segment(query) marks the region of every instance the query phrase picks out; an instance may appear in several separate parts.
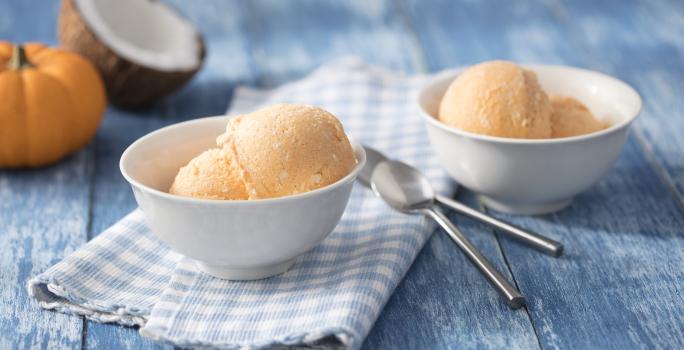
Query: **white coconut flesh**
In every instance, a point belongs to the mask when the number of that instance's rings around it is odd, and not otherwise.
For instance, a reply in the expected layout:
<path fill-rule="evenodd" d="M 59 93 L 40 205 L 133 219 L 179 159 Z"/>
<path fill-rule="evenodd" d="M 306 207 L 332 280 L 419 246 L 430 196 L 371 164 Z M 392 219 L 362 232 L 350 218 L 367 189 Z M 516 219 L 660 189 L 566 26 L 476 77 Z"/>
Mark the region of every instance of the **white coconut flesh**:
<path fill-rule="evenodd" d="M 172 9 L 159 1 L 141 0 L 75 0 L 76 7 L 87 25 L 104 45 L 121 57 L 140 65 L 163 71 L 187 71 L 197 68 L 200 63 L 200 45 L 196 28 Z"/>

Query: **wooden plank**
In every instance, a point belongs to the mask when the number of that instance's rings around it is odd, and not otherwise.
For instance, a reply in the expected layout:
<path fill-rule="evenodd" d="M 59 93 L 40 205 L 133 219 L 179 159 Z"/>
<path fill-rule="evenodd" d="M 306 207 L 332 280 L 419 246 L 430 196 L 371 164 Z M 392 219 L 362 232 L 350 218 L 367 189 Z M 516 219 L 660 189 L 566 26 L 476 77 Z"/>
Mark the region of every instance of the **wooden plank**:
<path fill-rule="evenodd" d="M 370 63 L 380 64 L 390 68 L 412 72 L 421 67 L 421 57 L 412 38 L 412 33 L 407 31 L 399 15 L 398 10 L 389 0 L 368 2 L 363 0 L 339 2 L 308 0 L 300 0 L 292 2 L 272 1 L 248 1 L 249 10 L 246 22 L 255 63 L 259 74 L 259 84 L 263 86 L 273 86 L 288 80 L 300 77 L 317 66 L 344 56 L 355 55 Z"/>
<path fill-rule="evenodd" d="M 529 349 L 540 348 L 530 322 L 526 310 L 509 310 L 494 290 L 443 232 L 438 231 L 428 242 L 388 302 L 363 347 L 369 349 L 407 349 L 482 348 Z M 513 281 L 497 241 L 490 229 L 479 224 L 455 215 L 449 216 L 471 241 L 495 266 L 509 281 Z M 472 193 L 462 190 L 458 199 L 472 206 L 478 205 Z"/>
<path fill-rule="evenodd" d="M 98 234 L 135 208 L 136 204 L 129 186 L 119 173 L 118 161 L 125 148 L 142 135 L 161 127 L 184 120 L 200 117 L 224 114 L 229 103 L 235 84 L 251 82 L 253 73 L 249 65 L 249 56 L 241 33 L 242 21 L 242 10 L 239 3 L 214 0 L 203 2 L 199 5 L 185 1 L 167 1 L 198 25 L 206 40 L 208 53 L 204 67 L 195 79 L 178 93 L 148 108 L 137 111 L 125 111 L 111 107 L 96 139 L 96 161 L 92 213 L 91 237 Z M 166 349 L 171 347 L 140 336 L 136 329 L 104 324 L 88 321 L 85 344 L 88 349 Z"/>
<path fill-rule="evenodd" d="M 656 167 L 663 180 L 670 186 L 684 210 L 684 158 L 681 151 L 684 147 L 684 101 L 681 97 L 684 93 L 684 41 L 681 36 L 684 31 L 684 4 L 680 1 L 664 1 L 642 2 L 638 1 L 602 2 L 597 7 L 590 1 L 567 2 L 561 6 L 570 18 L 583 13 L 573 24 L 581 39 L 577 42 L 591 53 L 593 65 L 620 78 L 637 87 L 644 101 L 644 109 L 641 116 L 636 122 L 636 135 L 643 145 L 652 165 Z M 613 12 L 611 16 L 600 16 Z"/>
<path fill-rule="evenodd" d="M 472 2 L 454 2 L 446 0 L 434 0 L 428 7 L 422 1 L 406 0 L 406 4 L 409 20 L 416 29 L 418 38 L 423 46 L 427 58 L 428 68 L 432 71 L 474 64 L 482 61 L 496 59 L 515 59 L 531 63 L 561 63 L 581 66 L 582 60 L 575 52 L 576 48 L 565 44 L 568 34 L 556 26 L 557 21 L 547 7 L 537 1 L 517 2 L 507 2 L 501 3 L 496 1 Z"/>
<path fill-rule="evenodd" d="M 0 348 L 12 349 L 29 348 L 48 348 L 52 349 L 77 348 L 81 346 L 82 318 L 42 310 L 27 296 L 26 283 L 28 279 L 43 271 L 86 241 L 90 182 L 92 170 L 92 148 L 88 147 L 54 166 L 35 170 L 0 170 L 0 282 Z M 39 41 L 52 45 L 55 41 L 54 33 L 57 4 L 33 0 L 0 3 L 0 38 L 16 42 Z"/>
<path fill-rule="evenodd" d="M 54 166 L 38 170 L 0 171 L 0 282 L 0 348 L 68 348 L 81 347 L 82 318 L 42 310 L 27 294 L 26 285 L 28 279 L 40 273 L 60 260 L 85 242 L 87 229 L 89 184 L 91 177 L 91 150 L 87 149 Z"/>
<path fill-rule="evenodd" d="M 430 241 L 384 311 L 364 344 L 364 348 L 427 348 L 459 346 L 463 344 L 489 346 L 508 346 L 512 348 L 530 348 L 538 345 L 525 310 L 510 312 L 479 274 L 450 242 L 437 234 Z M 314 1 L 301 1 L 284 5 L 274 1 L 252 1 L 249 20 L 251 30 L 247 34 L 256 56 L 258 75 L 262 84 L 271 85 L 296 77 L 321 64 L 342 55 L 355 54 L 370 62 L 410 72 L 419 71 L 422 64 L 422 53 L 413 40 L 414 35 L 406 25 L 399 8 L 390 2 L 346 2 L 334 3 Z M 473 239 L 502 271 L 506 271 L 504 261 L 492 232 L 481 234 L 473 232 Z M 473 231 L 482 231 L 482 227 L 468 226 Z"/>
<path fill-rule="evenodd" d="M 684 305 L 681 298 L 684 292 L 684 238 L 681 234 L 684 220 L 674 199 L 649 165 L 636 141 L 632 137 L 614 170 L 592 189 L 577 197 L 570 208 L 559 213 L 542 218 L 502 217 L 541 232 L 551 233 L 565 243 L 567 253 L 564 258 L 550 262 L 533 255 L 511 242 L 502 239 L 502 243 L 513 272 L 523 292 L 534 297 L 530 310 L 544 346 L 556 348 L 587 348 L 620 349 L 640 347 L 649 348 L 681 348 L 684 344 Z"/>
<path fill-rule="evenodd" d="M 617 165 L 600 183 L 576 198 L 571 208 L 554 215 L 539 217 L 500 216 L 557 238 L 566 244 L 567 254 L 561 259 L 553 260 L 534 253 L 502 237 L 501 242 L 507 259 L 521 289 L 531 300 L 529 311 L 543 347 L 560 348 L 628 348 L 641 347 L 674 348 L 682 347 L 684 322 L 681 299 L 684 274 L 684 238 L 679 234 L 684 220 L 675 200 L 644 155 L 644 151 L 632 137 Z M 613 3 L 597 7 L 595 2 L 580 4 L 575 12 L 567 13 L 564 7 L 556 3 L 480 3 L 471 6 L 463 4 L 441 7 L 438 11 L 416 2 L 409 6 L 420 38 L 430 54 L 428 62 L 435 69 L 500 57 L 526 62 L 558 62 L 604 69 L 622 76 L 642 73 L 641 66 L 650 56 L 652 66 L 658 65 L 659 43 L 631 42 L 631 32 L 624 31 L 625 26 L 632 24 L 628 16 L 640 13 L 637 4 Z M 597 28 L 610 27 L 603 42 L 588 48 L 577 43 L 596 41 Z M 635 46 L 612 47 L 609 43 L 620 30 L 625 41 Z M 676 78 L 682 63 L 666 61 Z M 455 38 L 450 45 L 435 47 L 446 37 Z M 578 23 L 589 33 L 580 37 L 575 29 Z M 638 51 L 642 51 L 641 63 L 630 63 Z M 634 78 L 633 83 L 643 92 L 642 82 Z M 613 15 L 620 20 L 615 23 L 607 22 Z M 661 126 L 682 130 L 672 123 Z M 676 167 L 678 160 L 664 157 Z M 469 50 L 470 45 L 477 45 L 477 50 Z M 445 12 L 459 17 L 456 21 Z M 656 102 L 660 96 L 650 95 Z"/>

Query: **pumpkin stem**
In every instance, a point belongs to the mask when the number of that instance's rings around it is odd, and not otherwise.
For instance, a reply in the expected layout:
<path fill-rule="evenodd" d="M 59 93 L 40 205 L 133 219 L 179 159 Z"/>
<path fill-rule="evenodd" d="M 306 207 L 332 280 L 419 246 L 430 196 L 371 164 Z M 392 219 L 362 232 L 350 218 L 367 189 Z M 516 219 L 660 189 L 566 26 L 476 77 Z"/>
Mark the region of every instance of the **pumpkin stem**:
<path fill-rule="evenodd" d="M 11 59 L 8 64 L 9 69 L 18 70 L 35 67 L 28 59 L 26 55 L 24 47 L 19 44 L 14 46 Z"/>

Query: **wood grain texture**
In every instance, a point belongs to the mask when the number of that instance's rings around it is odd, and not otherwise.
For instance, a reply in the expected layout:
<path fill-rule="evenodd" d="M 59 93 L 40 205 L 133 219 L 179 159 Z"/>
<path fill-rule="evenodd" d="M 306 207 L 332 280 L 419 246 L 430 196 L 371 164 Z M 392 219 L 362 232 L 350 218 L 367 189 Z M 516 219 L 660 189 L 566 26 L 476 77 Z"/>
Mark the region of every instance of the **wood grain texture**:
<path fill-rule="evenodd" d="M 393 294 L 364 344 L 364 349 L 418 349 L 475 348 L 533 349 L 540 347 L 525 308 L 513 311 L 506 306 L 494 290 L 443 232 L 439 229 L 428 242 L 397 289 Z M 475 246 L 480 250 L 509 281 L 514 282 L 496 239 L 490 229 L 479 224 L 455 215 L 449 216 Z M 458 198 L 473 207 L 478 205 L 473 194 L 463 190 Z M 543 260 L 554 259 L 546 256 Z"/>
<path fill-rule="evenodd" d="M 557 260 L 534 252 L 475 223 L 456 218 L 459 226 L 505 275 L 515 280 L 530 302 L 528 310 L 509 311 L 473 267 L 443 234 L 434 235 L 390 300 L 363 346 L 368 349 L 421 348 L 684 348 L 684 230 L 684 156 L 684 103 L 681 98 L 684 94 L 684 3 L 674 0 L 656 2 L 531 0 L 522 2 L 479 1 L 471 2 L 397 0 L 340 2 L 300 0 L 285 3 L 273 0 L 243 2 L 218 0 L 189 1 L 167 0 L 199 25 L 208 43 L 207 63 L 199 75 L 184 89 L 151 107 L 136 111 L 109 110 L 94 144 L 54 167 L 30 171 L 0 171 L 0 348 L 63 348 L 134 349 L 170 348 L 141 338 L 135 329 L 85 322 L 79 317 L 42 311 L 26 297 L 25 280 L 45 269 L 136 207 L 131 191 L 118 172 L 118 160 L 125 147 L 146 132 L 182 120 L 225 112 L 236 84 L 270 87 L 299 77 L 325 62 L 346 55 L 357 55 L 369 62 L 408 72 L 432 71 L 497 58 L 528 62 L 561 63 L 601 70 L 634 84 L 645 99 L 645 108 L 615 169 L 597 185 L 578 197 L 570 209 L 546 217 L 504 217 L 565 242 L 568 254 Z M 54 43 L 58 1 L 12 0 L 0 2 L 0 39 Z M 474 194 L 463 191 L 459 197 L 475 206 Z"/>
<path fill-rule="evenodd" d="M 567 253 L 562 259 L 550 261 L 502 237 L 503 250 L 522 292 L 531 299 L 529 311 L 543 348 L 658 348 L 681 347 L 684 322 L 681 311 L 682 284 L 684 280 L 682 218 L 675 195 L 658 176 L 659 157 L 649 163 L 645 157 L 651 149 L 663 149 L 662 157 L 675 158 L 673 152 L 667 153 L 669 138 L 681 139 L 682 121 L 669 121 L 661 125 L 647 113 L 641 118 L 651 125 L 650 131 L 662 134 L 666 139 L 650 138 L 641 144 L 631 137 L 616 167 L 598 184 L 575 200 L 572 207 L 559 213 L 542 217 L 502 217 L 557 238 L 565 243 Z M 421 23 L 430 23 L 429 30 L 419 31 L 420 40 L 437 44 L 443 37 L 456 35 L 456 40 L 469 31 L 480 33 L 482 51 L 462 51 L 457 44 L 432 50 L 426 46 L 433 69 L 490 59 L 493 51 L 497 56 L 523 62 L 554 61 L 599 69 L 626 79 L 643 92 L 641 78 L 648 60 L 643 56 L 633 61 L 635 54 L 648 55 L 653 68 L 668 60 L 652 59 L 658 50 L 651 51 L 645 39 L 636 43 L 626 27 L 632 17 L 640 17 L 642 9 L 638 4 L 612 3 L 598 8 L 592 3 L 529 2 L 525 4 L 480 3 L 474 8 L 460 5 L 438 11 L 414 4 L 416 28 L 424 28 Z M 481 9 L 495 5 L 508 16 L 487 20 Z M 681 74 L 682 65 L 672 62 L 660 73 Z M 448 20 L 444 12 L 461 13 L 458 23 Z M 614 47 L 622 42 L 618 35 L 634 46 Z M 646 98 L 658 101 L 659 95 L 652 94 Z M 654 124 L 669 131 L 656 130 Z M 608 32 L 601 41 L 601 31 Z M 570 3 L 574 12 L 566 10 Z"/>
<path fill-rule="evenodd" d="M 350 1 L 328 1 L 302 0 L 286 2 L 271 0 L 249 1 L 246 21 L 247 37 L 253 52 L 254 64 L 259 73 L 259 85 L 268 87 L 302 76 L 313 68 L 340 57 L 354 55 L 361 57 L 368 62 L 404 71 L 413 72 L 421 67 L 421 57 L 413 40 L 411 31 L 407 31 L 396 7 L 391 0 L 373 1 L 358 0 Z"/>
<path fill-rule="evenodd" d="M 89 199 L 89 183 L 92 171 L 92 146 L 68 158 L 57 165 L 37 170 L 0 170 L 0 348 L 6 349 L 23 348 L 77 348 L 81 346 L 82 318 L 42 311 L 27 295 L 26 282 L 30 277 L 43 271 L 77 248 L 86 241 L 87 234 Z M 0 38 L 17 42 L 38 41 L 54 44 L 57 7 L 56 2 L 46 4 L 38 0 L 24 1 L 6 1 L 0 3 Z M 32 21 L 36 8 L 40 8 L 41 21 Z"/>
<path fill-rule="evenodd" d="M 522 291 L 533 297 L 529 309 L 545 348 L 586 348 L 593 347 L 605 349 L 646 348 L 681 348 L 684 344 L 684 306 L 681 301 L 684 290 L 684 237 L 682 229 L 684 222 L 674 199 L 650 166 L 632 137 L 615 168 L 601 182 L 585 193 L 577 197 L 571 207 L 559 213 L 541 218 L 501 217 L 542 232 L 548 232 L 561 239 L 566 245 L 566 256 L 556 261 L 548 262 L 530 254 L 511 242 L 502 239 L 502 245 Z"/>
<path fill-rule="evenodd" d="M 586 1 L 562 3 L 558 5 L 568 18 L 579 18 L 571 24 L 577 31 L 578 46 L 582 46 L 596 68 L 615 75 L 637 87 L 644 100 L 644 108 L 641 116 L 636 122 L 636 135 L 643 146 L 651 164 L 672 189 L 684 211 L 684 113 L 684 102 L 681 97 L 684 93 L 684 31 L 684 3 L 680 1 L 655 1 L 651 2 L 633 1 L 617 1 L 603 2 L 597 7 Z M 600 14 L 620 8 L 613 16 L 602 16 Z"/>
<path fill-rule="evenodd" d="M 89 182 L 91 172 L 89 159 L 92 152 L 87 149 L 52 167 L 40 170 L 0 171 L 0 348 L 66 348 L 81 347 L 82 318 L 40 310 L 37 304 L 29 298 L 26 288 L 27 279 L 41 272 L 59 261 L 86 241 L 89 187 L 81 187 Z"/>

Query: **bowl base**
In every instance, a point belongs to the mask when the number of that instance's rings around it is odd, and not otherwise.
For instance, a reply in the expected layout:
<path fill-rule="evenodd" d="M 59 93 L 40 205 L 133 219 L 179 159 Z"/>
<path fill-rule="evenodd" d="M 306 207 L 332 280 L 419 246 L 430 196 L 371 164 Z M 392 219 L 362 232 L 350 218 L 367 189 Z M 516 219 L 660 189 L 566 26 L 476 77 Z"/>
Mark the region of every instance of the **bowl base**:
<path fill-rule="evenodd" d="M 284 262 L 271 265 L 252 267 L 233 267 L 221 265 L 214 265 L 195 260 L 195 263 L 200 271 L 215 277 L 223 279 L 244 281 L 249 280 L 256 280 L 271 277 L 285 272 L 293 265 L 296 259 L 292 259 Z"/>
<path fill-rule="evenodd" d="M 487 208 L 506 213 L 522 215 L 541 215 L 555 212 L 565 208 L 571 203 L 572 198 L 552 202 L 538 203 L 532 204 L 512 203 L 498 200 L 482 195 L 478 196 Z"/>

